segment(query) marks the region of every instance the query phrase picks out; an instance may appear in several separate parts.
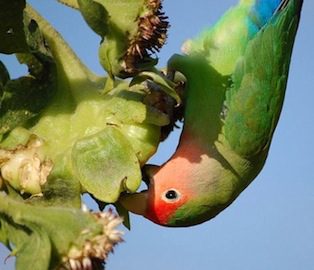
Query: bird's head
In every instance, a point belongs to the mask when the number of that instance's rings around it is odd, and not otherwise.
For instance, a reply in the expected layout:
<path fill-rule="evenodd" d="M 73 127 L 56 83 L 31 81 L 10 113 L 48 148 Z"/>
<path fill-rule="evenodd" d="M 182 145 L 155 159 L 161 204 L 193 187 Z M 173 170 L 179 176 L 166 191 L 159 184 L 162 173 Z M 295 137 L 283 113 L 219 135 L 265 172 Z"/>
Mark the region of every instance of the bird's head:
<path fill-rule="evenodd" d="M 220 203 L 214 192 L 210 192 L 212 188 L 215 189 L 215 186 L 206 187 L 206 182 L 202 185 L 195 185 L 195 180 L 203 177 L 202 170 L 198 169 L 194 170 L 196 164 L 192 164 L 186 160 L 174 159 L 161 166 L 156 166 L 146 165 L 144 168 L 144 179 L 148 186 L 148 189 L 138 193 L 124 195 L 120 200 L 121 204 L 128 210 L 136 214 L 141 215 L 157 224 L 170 227 L 185 227 L 198 224 L 210 219 L 218 214 L 225 206 Z"/>
<path fill-rule="evenodd" d="M 180 185 L 165 175 L 167 168 L 157 166 L 147 165 L 143 168 L 144 180 L 148 184 L 148 189 L 138 193 L 124 195 L 120 200 L 123 206 L 128 210 L 132 212 L 143 216 L 157 224 L 167 226 L 176 226 L 176 212 L 189 201 L 193 196 L 192 192 L 187 185 Z"/>

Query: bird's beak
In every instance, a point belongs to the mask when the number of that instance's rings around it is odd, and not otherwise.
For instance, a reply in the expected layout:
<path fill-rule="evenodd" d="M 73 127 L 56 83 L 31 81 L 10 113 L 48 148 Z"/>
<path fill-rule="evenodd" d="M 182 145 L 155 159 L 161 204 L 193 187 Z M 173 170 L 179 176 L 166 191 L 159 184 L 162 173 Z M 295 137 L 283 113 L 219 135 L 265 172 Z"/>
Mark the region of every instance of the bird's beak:
<path fill-rule="evenodd" d="M 159 170 L 160 166 L 148 164 L 149 165 L 144 165 L 142 169 L 142 176 L 143 180 L 146 184 L 149 189 L 150 183 L 151 185 L 151 180 L 154 174 Z"/>
<path fill-rule="evenodd" d="M 119 200 L 119 201 L 124 208 L 133 213 L 144 216 L 147 211 L 148 201 L 148 191 L 146 190 L 141 192 L 132 194 L 122 194 Z"/>
<path fill-rule="evenodd" d="M 124 208 L 129 211 L 136 214 L 144 216 L 147 212 L 148 205 L 149 199 L 149 195 L 148 197 L 149 191 L 145 190 L 140 192 L 131 194 L 122 194 L 120 197 L 119 201 Z M 160 167 L 155 165 L 145 165 L 142 170 L 142 174 L 143 180 L 147 185 L 149 190 L 151 188 L 151 184 L 152 184 L 151 180 L 153 176 Z"/>

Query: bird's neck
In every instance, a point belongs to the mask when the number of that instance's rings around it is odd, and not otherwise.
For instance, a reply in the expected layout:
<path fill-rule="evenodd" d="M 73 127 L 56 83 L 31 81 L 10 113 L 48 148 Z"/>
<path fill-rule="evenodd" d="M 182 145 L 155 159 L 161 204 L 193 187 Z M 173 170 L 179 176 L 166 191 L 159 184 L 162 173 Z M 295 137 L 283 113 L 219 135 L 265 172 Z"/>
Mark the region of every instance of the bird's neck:
<path fill-rule="evenodd" d="M 226 145 L 219 139 L 212 143 L 200 136 L 198 136 L 192 131 L 186 128 L 185 128 L 181 135 L 180 142 L 175 153 L 167 163 L 174 169 L 178 171 L 183 175 L 196 174 L 200 174 L 201 171 L 213 171 L 214 170 L 223 172 L 223 171 L 228 170 L 233 176 L 235 180 L 233 181 L 240 181 L 245 187 L 248 183 L 248 179 L 253 179 L 263 166 L 267 155 L 267 150 L 254 158 L 248 159 L 240 156 Z M 204 179 L 206 179 L 207 175 L 203 175 Z M 209 174 L 208 177 L 212 177 Z"/>
<path fill-rule="evenodd" d="M 217 138 L 221 130 L 222 123 L 221 120 L 221 113 L 223 110 L 223 104 L 225 96 L 226 84 L 226 77 L 221 76 L 218 72 L 207 63 L 206 60 L 198 56 L 191 56 L 189 60 L 189 65 L 185 66 L 183 65 L 182 69 L 187 78 L 187 83 L 185 91 L 185 104 L 184 125 L 185 131 L 189 131 L 191 135 L 200 138 L 204 138 L 209 143 L 213 143 Z"/>

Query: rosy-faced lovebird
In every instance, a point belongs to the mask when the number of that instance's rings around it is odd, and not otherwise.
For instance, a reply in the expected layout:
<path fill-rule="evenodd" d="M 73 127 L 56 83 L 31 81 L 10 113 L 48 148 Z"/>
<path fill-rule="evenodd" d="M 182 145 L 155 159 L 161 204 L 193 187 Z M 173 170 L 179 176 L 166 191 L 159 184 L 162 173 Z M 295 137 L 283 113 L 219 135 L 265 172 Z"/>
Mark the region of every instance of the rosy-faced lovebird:
<path fill-rule="evenodd" d="M 265 162 L 280 114 L 284 98 L 292 50 L 301 12 L 303 0 L 241 0 L 239 4 L 227 12 L 215 26 L 201 34 L 199 38 L 187 42 L 183 45 L 185 55 L 175 55 L 168 61 L 168 73 L 180 72 L 185 78 L 184 101 L 184 126 L 177 149 L 170 159 L 161 166 L 146 166 L 144 174 L 148 176 L 148 190 L 133 194 L 128 194 L 121 198 L 121 203 L 130 211 L 143 216 L 160 225 L 178 227 L 191 226 L 211 219 L 232 203 L 260 172 Z"/>

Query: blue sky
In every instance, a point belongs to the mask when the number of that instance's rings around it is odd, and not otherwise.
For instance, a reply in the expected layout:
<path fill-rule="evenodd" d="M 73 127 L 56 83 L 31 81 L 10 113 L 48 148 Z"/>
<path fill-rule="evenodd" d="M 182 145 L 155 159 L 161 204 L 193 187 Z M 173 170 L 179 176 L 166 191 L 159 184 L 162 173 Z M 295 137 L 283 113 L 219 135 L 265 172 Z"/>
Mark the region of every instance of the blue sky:
<path fill-rule="evenodd" d="M 125 233 L 125 242 L 117 247 L 114 254 L 110 256 L 107 266 L 107 270 L 177 269 L 186 270 L 190 269 L 241 270 L 276 270 L 280 269 L 291 270 L 314 270 L 314 159 L 313 155 L 314 147 L 313 139 L 314 129 L 314 108 L 313 104 L 314 96 L 314 0 L 305 0 L 302 17 L 292 59 L 285 103 L 273 141 L 267 162 L 262 172 L 231 206 L 214 219 L 201 225 L 189 228 L 172 229 L 160 227 L 138 216 L 131 215 L 132 230 Z M 182 42 L 186 39 L 194 36 L 205 27 L 213 24 L 236 0 L 198 0 L 192 1 L 184 0 L 176 1 L 164 0 L 164 7 L 172 26 L 169 32 L 168 42 L 159 55 L 160 59 L 160 66 L 164 66 L 168 58 L 174 53 L 179 52 Z M 52 1 L 30 0 L 60 32 L 89 67 L 98 73 L 103 73 L 97 58 L 98 37 L 90 31 L 77 13 Z M 178 131 L 160 147 L 158 152 L 151 162 L 159 164 L 165 161 L 175 149 L 179 131 Z M 4 266 L 3 260 L 9 253 L 1 245 L 0 250 L 0 269 L 8 270 L 13 268 L 14 259 L 9 259 Z M 19 70 L 11 58 L 1 56 L 14 71 Z"/>

